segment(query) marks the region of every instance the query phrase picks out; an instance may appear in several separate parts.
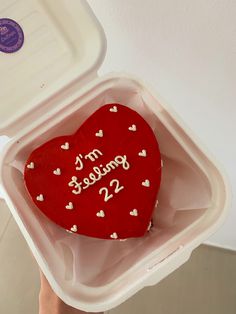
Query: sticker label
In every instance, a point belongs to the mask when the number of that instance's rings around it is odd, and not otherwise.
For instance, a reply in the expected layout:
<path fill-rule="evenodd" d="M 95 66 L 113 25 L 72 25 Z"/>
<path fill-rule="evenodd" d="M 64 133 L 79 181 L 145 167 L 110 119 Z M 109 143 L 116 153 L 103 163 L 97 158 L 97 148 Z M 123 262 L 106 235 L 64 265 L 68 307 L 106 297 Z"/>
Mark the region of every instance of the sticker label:
<path fill-rule="evenodd" d="M 17 51 L 23 46 L 24 40 L 24 34 L 22 29 L 19 24 L 15 21 L 11 19 L 6 18 L 2 18 L 1 20 L 0 18 L 0 51 L 6 53 L 13 53 Z"/>

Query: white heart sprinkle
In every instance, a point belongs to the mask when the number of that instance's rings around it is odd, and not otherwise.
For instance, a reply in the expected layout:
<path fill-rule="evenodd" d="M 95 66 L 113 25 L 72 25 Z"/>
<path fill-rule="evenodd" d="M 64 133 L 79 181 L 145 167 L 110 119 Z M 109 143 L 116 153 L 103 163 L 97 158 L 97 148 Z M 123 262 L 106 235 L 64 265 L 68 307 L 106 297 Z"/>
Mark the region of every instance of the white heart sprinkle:
<path fill-rule="evenodd" d="M 62 145 L 61 146 L 62 149 L 64 150 L 68 150 L 69 148 L 69 143 L 67 142 Z"/>
<path fill-rule="evenodd" d="M 44 201 L 44 196 L 41 194 L 36 197 L 37 201 L 42 201 L 40 202 Z"/>
<path fill-rule="evenodd" d="M 147 178 L 146 180 L 142 182 L 142 185 L 146 187 L 150 187 L 150 182 Z"/>
<path fill-rule="evenodd" d="M 61 171 L 60 168 L 58 168 L 52 172 L 56 175 L 61 175 Z"/>
<path fill-rule="evenodd" d="M 164 165 L 164 163 L 162 159 L 161 161 L 161 167 L 165 166 Z"/>
<path fill-rule="evenodd" d="M 98 217 L 103 217 L 101 218 L 105 217 L 105 214 L 103 210 L 100 210 L 100 211 L 96 213 L 97 218 Z"/>
<path fill-rule="evenodd" d="M 112 112 L 117 112 L 118 111 L 117 106 L 113 106 L 113 107 L 109 109 L 111 113 Z"/>
<path fill-rule="evenodd" d="M 159 203 L 158 199 L 157 198 L 155 205 L 155 207 L 157 207 Z"/>
<path fill-rule="evenodd" d="M 146 151 L 144 148 L 142 151 L 137 154 L 142 157 L 146 157 L 147 155 Z"/>
<path fill-rule="evenodd" d="M 132 209 L 134 210 L 130 211 L 130 215 L 133 216 L 138 216 L 138 212 L 137 209 Z"/>
<path fill-rule="evenodd" d="M 31 163 L 27 165 L 27 168 L 30 169 L 34 169 L 35 165 L 32 161 Z"/>
<path fill-rule="evenodd" d="M 73 232 L 77 232 L 77 225 L 73 225 L 73 228 L 72 226 L 70 230 Z"/>
<path fill-rule="evenodd" d="M 68 205 L 65 206 L 66 209 L 72 210 L 74 207 L 73 208 L 73 203 L 71 202 L 69 202 Z"/>
<path fill-rule="evenodd" d="M 99 130 L 96 134 L 97 137 L 103 137 L 103 131 L 101 130 Z"/>
<path fill-rule="evenodd" d="M 133 124 L 133 125 L 128 128 L 129 130 L 135 132 L 137 130 L 136 125 Z"/>
<path fill-rule="evenodd" d="M 118 237 L 117 233 L 115 232 L 109 236 L 113 239 L 117 239 Z"/>

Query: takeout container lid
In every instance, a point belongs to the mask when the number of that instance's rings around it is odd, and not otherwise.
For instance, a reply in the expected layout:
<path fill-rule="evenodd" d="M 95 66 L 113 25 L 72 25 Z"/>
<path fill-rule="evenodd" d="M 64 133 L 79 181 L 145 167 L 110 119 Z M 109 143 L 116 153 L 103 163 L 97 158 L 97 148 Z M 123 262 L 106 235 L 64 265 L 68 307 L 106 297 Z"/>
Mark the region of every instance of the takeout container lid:
<path fill-rule="evenodd" d="M 13 141 L 28 133 L 32 133 L 49 116 L 59 116 L 66 103 L 75 100 L 78 93 L 82 100 L 91 89 L 101 89 L 106 86 L 107 90 L 120 80 L 113 74 L 101 78 L 97 78 L 97 72 L 105 56 L 106 48 L 106 40 L 103 30 L 86 2 L 82 0 L 58 1 L 56 6 L 54 0 L 38 1 L 29 4 L 28 1 L 18 1 L 11 5 L 4 1 L 0 5 L 0 10 L 6 11 L 7 16 L 19 23 L 23 30 L 25 39 L 22 48 L 13 54 L 1 53 L 0 58 L 0 67 L 1 71 L 0 84 L 5 87 L 0 89 L 1 96 L 0 117 L 0 134 L 8 136 Z M 54 290 L 65 302 L 84 311 L 95 312 L 111 309 L 127 299 L 145 286 L 154 285 L 188 260 L 193 249 L 210 236 L 224 221 L 230 201 L 230 188 L 224 172 L 193 135 L 189 129 L 185 128 L 178 116 L 165 102 L 150 89 L 159 101 L 160 108 L 152 107 L 154 113 L 162 115 L 162 119 L 168 121 L 168 129 L 197 160 L 198 156 L 194 156 L 194 152 L 198 150 L 204 160 L 206 168 L 212 178 L 212 189 L 215 195 L 214 202 L 205 219 L 199 216 L 195 223 L 188 227 L 186 233 L 180 233 L 164 244 L 161 252 L 155 251 L 122 275 L 125 285 L 111 288 L 109 296 L 107 292 L 110 284 L 103 288 L 90 287 L 81 290 L 75 295 L 69 295 L 66 290 L 61 288 L 47 266 L 47 257 L 40 255 L 38 246 L 33 240 L 25 224 L 19 216 L 13 200 L 6 189 L 7 181 L 4 170 L 5 157 L 11 149 L 11 144 L 5 149 L 1 163 L 1 176 L 4 198 L 39 264 L 42 268 Z M 135 82 L 134 78 L 119 73 L 121 82 Z M 142 91 L 146 88 L 141 81 L 136 81 Z"/>
<path fill-rule="evenodd" d="M 65 97 L 97 76 L 97 72 L 105 56 L 106 50 L 106 39 L 102 28 L 86 1 L 82 0 L 58 1 L 56 5 L 53 0 L 43 1 L 38 0 L 31 3 L 27 1 L 16 2 L 12 5 L 6 1 L 1 2 L 0 7 L 6 15 L 20 25 L 24 33 L 24 42 L 22 48 L 12 53 L 6 53 L 0 52 L 0 67 L 1 71 L 0 82 L 0 97 L 1 101 L 0 112 L 0 135 L 14 136 L 21 130 L 26 128 L 51 110 L 55 109 L 55 98 L 60 94 L 60 98 Z"/>

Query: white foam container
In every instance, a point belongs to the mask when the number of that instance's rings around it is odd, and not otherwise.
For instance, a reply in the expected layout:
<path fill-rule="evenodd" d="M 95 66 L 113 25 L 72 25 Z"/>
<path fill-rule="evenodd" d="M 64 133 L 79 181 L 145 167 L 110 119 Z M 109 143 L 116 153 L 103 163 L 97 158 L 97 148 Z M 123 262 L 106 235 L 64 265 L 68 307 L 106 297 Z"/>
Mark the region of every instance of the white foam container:
<path fill-rule="evenodd" d="M 6 202 L 38 263 L 58 296 L 68 304 L 85 311 L 96 312 L 108 310 L 120 304 L 144 287 L 156 284 L 189 259 L 192 251 L 218 229 L 225 219 L 230 197 L 229 186 L 223 171 L 174 111 L 162 101 L 158 95 L 138 79 L 122 73 L 110 74 L 104 77 L 97 77 L 97 71 L 105 55 L 106 41 L 101 27 L 85 1 L 71 0 L 58 0 L 56 5 L 54 0 L 2 0 L 0 4 L 1 16 L 11 18 L 19 22 L 25 33 L 25 42 L 23 48 L 14 54 L 0 54 L 0 87 L 0 100 L 0 134 L 8 136 L 9 140 L 1 156 L 1 188 Z M 55 136 L 73 133 L 87 116 L 102 104 L 112 101 L 120 102 L 141 112 L 146 108 L 146 115 L 158 137 L 166 171 L 160 195 L 164 210 L 166 197 L 172 218 L 168 227 L 154 228 L 144 239 L 131 239 L 124 242 L 94 239 L 82 236 L 72 235 L 52 223 L 34 207 L 25 190 L 22 171 L 25 162 L 30 152 L 37 146 Z M 175 184 L 169 179 L 174 175 Z M 171 196 L 165 191 L 174 192 Z"/>

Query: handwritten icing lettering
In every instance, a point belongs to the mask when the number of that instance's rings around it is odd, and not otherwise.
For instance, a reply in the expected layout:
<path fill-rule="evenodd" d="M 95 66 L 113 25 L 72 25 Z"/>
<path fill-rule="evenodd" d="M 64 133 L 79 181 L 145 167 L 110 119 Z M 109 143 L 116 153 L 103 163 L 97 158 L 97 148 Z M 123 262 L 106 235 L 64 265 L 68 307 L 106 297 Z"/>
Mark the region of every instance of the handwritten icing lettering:
<path fill-rule="evenodd" d="M 118 164 L 114 161 L 110 161 L 112 162 L 107 163 L 106 168 L 112 170 L 116 169 L 117 165 Z"/>
<path fill-rule="evenodd" d="M 127 156 L 125 155 L 123 156 L 116 156 L 115 158 L 115 162 L 122 165 L 122 166 L 124 170 L 128 170 L 130 167 L 129 163 L 127 161 Z"/>
<path fill-rule="evenodd" d="M 71 187 L 75 187 L 74 191 L 73 189 L 72 192 L 73 194 L 77 194 L 76 195 L 81 193 L 81 187 L 82 183 L 80 181 L 78 184 L 77 179 L 77 178 L 78 177 L 74 176 L 72 177 L 72 181 L 71 181 L 67 184 Z"/>
<path fill-rule="evenodd" d="M 75 165 L 80 165 L 76 167 L 76 170 L 82 170 L 83 169 L 83 165 L 82 158 L 83 158 L 82 154 L 79 154 L 79 156 L 76 156 L 76 160 Z"/>
<path fill-rule="evenodd" d="M 114 183 L 116 185 L 114 191 L 115 194 L 119 193 L 123 188 L 124 190 L 124 186 L 120 186 L 119 180 L 115 179 L 114 179 L 110 181 L 110 187 L 113 187 Z M 111 192 L 109 195 L 109 191 L 108 188 L 104 187 L 103 187 L 99 190 L 99 194 L 102 195 L 103 191 L 105 193 L 104 200 L 104 202 L 106 202 L 110 200 L 113 196 L 113 195 Z"/>
<path fill-rule="evenodd" d="M 125 155 L 118 155 L 111 161 L 104 166 L 102 164 L 98 167 L 99 166 L 94 166 L 93 168 L 93 172 L 92 172 L 87 176 L 89 177 L 84 178 L 79 182 L 78 183 L 78 178 L 74 175 L 71 180 L 68 184 L 71 187 L 76 188 L 72 190 L 72 193 L 77 194 L 81 194 L 82 190 L 84 190 L 95 184 L 95 183 L 99 181 L 110 172 L 114 170 L 120 166 L 125 170 L 127 170 L 130 168 L 130 164 L 127 160 L 127 156 Z"/>
<path fill-rule="evenodd" d="M 94 184 L 96 181 L 96 177 L 94 173 L 90 173 L 89 176 L 89 177 L 93 182 L 94 180 Z"/>
<path fill-rule="evenodd" d="M 84 157 L 86 160 L 88 159 L 93 162 L 97 160 L 99 157 L 103 155 L 101 151 L 97 149 L 95 149 L 91 152 L 90 152 L 86 155 Z M 82 158 L 83 160 L 83 155 L 81 154 L 79 154 L 76 158 L 75 165 L 79 165 L 76 168 L 76 170 L 80 170 L 79 171 L 83 169 L 84 168 L 84 164 Z"/>
<path fill-rule="evenodd" d="M 114 184 L 114 182 L 116 186 L 115 187 L 115 193 L 119 193 L 123 188 L 124 190 L 124 186 L 120 186 L 119 181 L 120 180 L 114 179 L 110 182 L 110 184 L 111 188 Z"/>
<path fill-rule="evenodd" d="M 109 194 L 109 192 L 107 188 L 105 187 L 104 187 L 99 190 L 99 194 L 102 195 L 103 191 L 105 193 L 104 200 L 106 203 L 109 199 L 113 198 L 113 194 Z"/>
<path fill-rule="evenodd" d="M 93 162 L 97 159 L 99 158 L 99 154 L 101 156 L 103 155 L 101 151 L 97 149 L 95 149 L 84 157 L 86 158 L 84 159 L 89 159 Z"/>
<path fill-rule="evenodd" d="M 83 183 L 86 185 L 81 188 L 86 189 L 90 186 L 90 183 L 89 178 L 84 178 L 83 181 Z"/>

